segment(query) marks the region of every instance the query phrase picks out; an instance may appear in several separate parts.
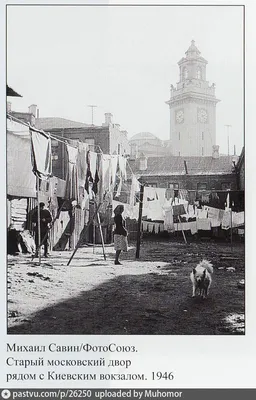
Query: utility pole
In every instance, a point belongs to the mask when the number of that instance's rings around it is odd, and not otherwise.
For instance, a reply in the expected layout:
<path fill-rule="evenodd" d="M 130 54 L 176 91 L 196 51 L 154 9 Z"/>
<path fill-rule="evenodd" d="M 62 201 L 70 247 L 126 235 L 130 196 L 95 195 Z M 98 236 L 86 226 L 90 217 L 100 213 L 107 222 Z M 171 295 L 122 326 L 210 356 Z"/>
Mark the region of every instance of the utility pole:
<path fill-rule="evenodd" d="M 227 136 L 228 150 L 228 155 L 230 155 L 229 148 L 229 129 L 230 127 L 231 129 L 232 125 L 227 124 L 225 125 L 227 128 Z"/>
<path fill-rule="evenodd" d="M 98 107 L 95 105 L 88 105 L 88 107 L 91 107 L 92 117 L 92 127 L 94 125 L 93 122 L 93 114 L 94 110 L 93 112 L 94 108 Z"/>

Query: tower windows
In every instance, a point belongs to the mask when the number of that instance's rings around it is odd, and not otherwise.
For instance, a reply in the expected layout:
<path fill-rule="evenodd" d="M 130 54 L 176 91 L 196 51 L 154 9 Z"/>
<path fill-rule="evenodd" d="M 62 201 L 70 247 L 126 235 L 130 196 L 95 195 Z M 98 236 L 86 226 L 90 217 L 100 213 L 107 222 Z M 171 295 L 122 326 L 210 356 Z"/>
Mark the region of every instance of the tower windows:
<path fill-rule="evenodd" d="M 197 70 L 197 79 L 202 79 L 202 72 L 201 67 L 198 67 Z"/>
<path fill-rule="evenodd" d="M 204 154 L 204 148 L 202 146 L 202 157 Z"/>
<path fill-rule="evenodd" d="M 183 80 L 186 79 L 188 79 L 188 71 L 186 67 L 184 67 L 183 70 Z"/>

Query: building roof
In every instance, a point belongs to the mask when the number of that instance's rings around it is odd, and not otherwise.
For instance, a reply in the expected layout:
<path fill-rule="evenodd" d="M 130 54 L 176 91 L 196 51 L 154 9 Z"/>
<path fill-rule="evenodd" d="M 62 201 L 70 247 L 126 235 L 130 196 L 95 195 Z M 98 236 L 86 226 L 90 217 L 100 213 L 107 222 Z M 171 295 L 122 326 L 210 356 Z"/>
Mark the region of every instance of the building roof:
<path fill-rule="evenodd" d="M 46 130 L 57 129 L 74 128 L 78 128 L 89 127 L 90 125 L 80 122 L 78 122 L 70 120 L 64 118 L 54 117 L 48 117 L 44 118 L 36 118 L 35 122 L 35 126 L 39 129 Z"/>
<path fill-rule="evenodd" d="M 6 86 L 6 94 L 7 96 L 16 97 L 22 97 L 22 96 L 10 87 L 7 85 Z"/>
<path fill-rule="evenodd" d="M 147 169 L 144 171 L 140 171 L 138 168 L 138 162 L 130 160 L 129 162 L 134 173 L 143 176 L 158 176 L 181 175 L 186 175 L 184 161 L 186 161 L 189 176 L 190 175 L 218 175 L 231 174 L 234 170 L 232 160 L 232 156 L 221 156 L 217 159 L 212 158 L 211 156 L 200 157 L 192 156 L 194 157 L 171 156 L 165 157 L 149 157 L 147 161 Z"/>
<path fill-rule="evenodd" d="M 137 134 L 136 134 L 129 139 L 129 141 L 138 140 L 142 140 L 147 139 L 156 140 L 156 139 L 160 141 L 160 139 L 158 137 L 153 134 L 149 132 L 141 132 Z"/>

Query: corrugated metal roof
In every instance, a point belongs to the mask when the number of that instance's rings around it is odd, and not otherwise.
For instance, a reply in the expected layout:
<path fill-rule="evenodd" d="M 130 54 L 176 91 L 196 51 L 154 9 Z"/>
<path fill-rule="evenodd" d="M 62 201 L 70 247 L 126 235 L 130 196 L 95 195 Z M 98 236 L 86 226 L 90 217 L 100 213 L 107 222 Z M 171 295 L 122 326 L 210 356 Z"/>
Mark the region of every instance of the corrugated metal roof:
<path fill-rule="evenodd" d="M 129 162 L 134 173 L 145 176 L 157 176 L 180 175 L 186 175 L 184 161 L 186 161 L 189 176 L 190 175 L 210 175 L 229 174 L 233 172 L 232 156 L 221 156 L 217 159 L 212 158 L 211 156 L 199 157 L 193 157 L 169 156 L 167 157 L 149 157 L 147 161 L 147 169 L 144 171 L 140 171 L 138 168 L 138 162 L 131 160 Z"/>
<path fill-rule="evenodd" d="M 38 129 L 47 130 L 56 129 L 75 128 L 79 128 L 86 127 L 90 126 L 90 125 L 80 122 L 78 122 L 70 120 L 64 118 L 54 117 L 47 117 L 45 118 L 37 118 L 35 121 L 35 125 Z"/>

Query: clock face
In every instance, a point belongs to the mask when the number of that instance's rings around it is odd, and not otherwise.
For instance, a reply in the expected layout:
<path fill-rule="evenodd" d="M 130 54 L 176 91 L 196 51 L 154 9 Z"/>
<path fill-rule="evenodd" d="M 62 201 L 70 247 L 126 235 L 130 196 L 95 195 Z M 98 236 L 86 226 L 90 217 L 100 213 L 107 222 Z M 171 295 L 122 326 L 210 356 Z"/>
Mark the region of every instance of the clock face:
<path fill-rule="evenodd" d="M 176 120 L 178 123 L 182 123 L 184 120 L 184 114 L 183 110 L 179 110 L 178 112 L 177 110 L 176 116 Z"/>
<path fill-rule="evenodd" d="M 198 121 L 204 123 L 206 122 L 208 118 L 207 111 L 204 109 L 200 109 L 198 112 Z"/>

